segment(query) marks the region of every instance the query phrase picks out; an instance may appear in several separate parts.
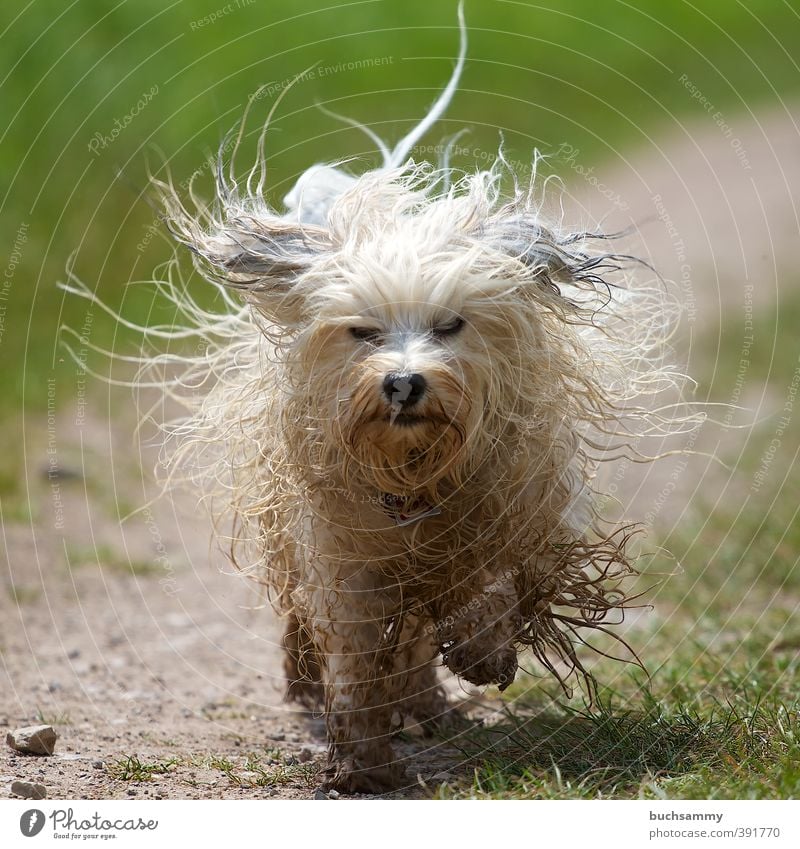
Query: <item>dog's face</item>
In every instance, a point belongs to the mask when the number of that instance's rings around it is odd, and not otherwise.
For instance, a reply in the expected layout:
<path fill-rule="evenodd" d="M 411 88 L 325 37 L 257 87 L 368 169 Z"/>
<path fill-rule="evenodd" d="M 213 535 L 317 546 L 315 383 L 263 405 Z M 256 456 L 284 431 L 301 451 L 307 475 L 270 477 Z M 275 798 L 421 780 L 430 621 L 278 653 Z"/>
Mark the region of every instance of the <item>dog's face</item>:
<path fill-rule="evenodd" d="M 485 173 L 466 179 L 462 190 L 437 197 L 418 191 L 406 175 L 365 175 L 332 202 L 324 224 L 293 221 L 252 205 L 230 206 L 209 232 L 187 231 L 187 240 L 226 282 L 238 287 L 276 330 L 298 440 L 320 434 L 345 477 L 387 494 L 435 493 L 442 480 L 457 486 L 513 425 L 553 414 L 552 374 L 564 375 L 563 344 L 569 336 L 563 321 L 567 304 L 554 280 L 576 284 L 582 278 L 581 256 L 568 251 L 523 208 L 494 206 L 494 175 Z"/>
<path fill-rule="evenodd" d="M 419 264 L 417 255 L 399 263 L 412 273 L 358 257 L 359 271 L 322 288 L 317 297 L 318 312 L 298 341 L 303 350 L 294 351 L 303 363 L 321 425 L 327 439 L 340 446 L 346 469 L 368 479 L 381 491 L 401 495 L 432 488 L 446 475 L 457 480 L 466 453 L 480 428 L 486 393 L 487 370 L 482 365 L 488 357 L 477 314 L 463 296 L 469 285 L 458 286 L 458 275 L 448 282 L 450 267 L 441 259 Z"/>

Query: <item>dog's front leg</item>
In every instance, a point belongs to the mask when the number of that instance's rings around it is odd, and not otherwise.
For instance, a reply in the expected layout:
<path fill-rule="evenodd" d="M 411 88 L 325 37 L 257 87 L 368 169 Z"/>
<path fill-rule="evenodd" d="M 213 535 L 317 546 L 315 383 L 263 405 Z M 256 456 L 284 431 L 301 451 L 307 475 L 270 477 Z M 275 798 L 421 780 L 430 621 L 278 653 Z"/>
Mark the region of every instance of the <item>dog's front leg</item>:
<path fill-rule="evenodd" d="M 449 600 L 437 622 L 437 632 L 444 664 L 453 672 L 473 684 L 480 685 L 493 683 L 504 689 L 513 682 L 518 668 L 516 645 L 522 626 L 517 593 L 512 576 L 493 577 L 482 570 L 476 574 L 477 590 L 467 594 L 462 590 Z"/>
<path fill-rule="evenodd" d="M 318 590 L 315 594 L 320 604 L 315 604 L 314 637 L 318 655 L 322 661 L 326 708 L 326 719 L 330 748 L 323 787 L 349 793 L 358 792 L 378 793 L 398 788 L 403 776 L 402 767 L 394 762 L 391 745 L 393 707 L 388 683 L 392 671 L 390 651 L 386 644 L 386 629 L 391 617 L 391 601 L 379 589 L 365 587 L 362 580 L 338 580 L 334 590 Z"/>

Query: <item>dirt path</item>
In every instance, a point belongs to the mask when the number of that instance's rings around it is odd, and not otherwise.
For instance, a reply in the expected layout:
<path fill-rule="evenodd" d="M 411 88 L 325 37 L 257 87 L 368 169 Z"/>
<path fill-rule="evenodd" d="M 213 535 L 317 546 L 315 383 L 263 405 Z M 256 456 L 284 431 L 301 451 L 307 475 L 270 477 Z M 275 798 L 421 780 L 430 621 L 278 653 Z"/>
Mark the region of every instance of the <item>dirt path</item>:
<path fill-rule="evenodd" d="M 55 758 L 17 756 L 4 746 L 0 758 L 0 784 L 7 792 L 12 779 L 43 782 L 52 797 L 258 798 L 272 796 L 307 798 L 314 793 L 316 769 L 324 762 L 325 745 L 323 723 L 295 712 L 283 703 L 279 625 L 250 582 L 231 572 L 223 557 L 208 548 L 208 525 L 190 500 L 163 501 L 119 524 L 115 505 L 132 503 L 134 486 L 114 484 L 102 477 L 109 437 L 97 427 L 83 451 L 85 482 L 78 477 L 80 455 L 67 449 L 58 461 L 76 476 L 58 482 L 58 489 L 40 471 L 30 480 L 35 527 L 6 523 L 4 540 L 11 566 L 3 576 L 0 617 L 3 624 L 0 677 L 0 730 L 46 721 L 61 734 Z M 421 792 L 416 774 L 426 779 L 449 766 L 453 757 L 401 742 L 400 749 L 409 759 L 409 792 Z M 133 477 L 135 465 L 116 454 L 115 473 Z M 123 765 L 134 779 L 153 767 L 165 769 L 146 782 L 124 780 Z M 53 527 L 63 514 L 63 529 Z"/>
<path fill-rule="evenodd" d="M 708 511 L 727 498 L 741 499 L 741 483 L 736 474 L 737 457 L 753 448 L 754 422 L 776 420 L 786 396 L 774 397 L 763 383 L 749 380 L 748 359 L 754 350 L 772 351 L 773 337 L 752 338 L 752 316 L 780 304 L 780 298 L 797 289 L 800 249 L 800 118 L 794 105 L 774 106 L 755 115 L 726 116 L 697 109 L 699 117 L 653 140 L 646 149 L 627 151 L 627 157 L 599 172 L 581 159 L 580 152 L 567 149 L 560 154 L 575 178 L 566 185 L 571 197 L 564 204 L 568 220 L 602 221 L 605 232 L 617 232 L 633 226 L 639 231 L 624 243 L 627 251 L 649 261 L 677 290 L 685 311 L 677 341 L 680 365 L 690 374 L 709 375 L 712 370 L 735 375 L 729 386 L 715 381 L 715 399 L 744 408 L 738 412 L 708 408 L 710 420 L 692 440 L 644 441 L 639 448 L 649 454 L 687 447 L 726 459 L 728 471 L 710 457 L 672 458 L 653 465 L 617 464 L 602 470 L 606 481 L 613 481 L 627 516 L 664 531 L 696 510 Z M 718 343 L 718 329 L 724 322 L 743 343 L 735 363 L 707 359 Z"/>
<path fill-rule="evenodd" d="M 85 425 L 75 426 L 75 402 L 64 397 L 52 433 L 42 420 L 29 426 L 25 448 L 29 477 L 25 497 L 3 505 L 0 604 L 0 730 L 42 721 L 53 724 L 61 734 L 55 758 L 18 757 L 3 745 L 0 757 L 0 794 L 8 796 L 12 779 L 36 780 L 46 785 L 50 798 L 245 798 L 314 796 L 315 774 L 325 758 L 321 723 L 294 713 L 283 703 L 278 624 L 247 582 L 225 574 L 225 561 L 208 547 L 208 526 L 189 497 L 177 504 L 164 500 L 120 523 L 118 515 L 145 503 L 153 487 L 141 482 L 141 461 L 126 433 L 109 434 L 103 409 L 90 409 Z M 657 216 L 643 232 L 644 249 L 666 276 L 682 281 L 693 334 L 716 325 L 721 314 L 744 309 L 746 285 L 754 284 L 753 309 L 765 308 L 777 295 L 781 273 L 792 269 L 798 253 L 798 217 L 790 187 L 800 185 L 800 144 L 792 118 L 776 111 L 757 122 L 742 118 L 736 125 L 737 149 L 712 120 L 693 126 L 686 136 L 669 139 L 662 152 L 644 153 L 591 179 L 578 171 L 591 165 L 573 157 L 575 203 L 596 213 L 614 208 L 608 227 Z M 398 744 L 408 766 L 409 788 L 402 795 L 426 794 L 417 777 L 435 787 L 440 772 L 459 773 L 457 750 L 409 737 Z M 640 518 L 655 504 L 666 471 L 642 476 L 627 470 L 622 485 L 635 499 Z M 704 471 L 697 466 L 682 476 L 683 493 L 691 492 Z M 660 509 L 679 517 L 685 500 L 678 491 Z M 47 478 L 48 463 L 56 458 L 62 477 Z"/>

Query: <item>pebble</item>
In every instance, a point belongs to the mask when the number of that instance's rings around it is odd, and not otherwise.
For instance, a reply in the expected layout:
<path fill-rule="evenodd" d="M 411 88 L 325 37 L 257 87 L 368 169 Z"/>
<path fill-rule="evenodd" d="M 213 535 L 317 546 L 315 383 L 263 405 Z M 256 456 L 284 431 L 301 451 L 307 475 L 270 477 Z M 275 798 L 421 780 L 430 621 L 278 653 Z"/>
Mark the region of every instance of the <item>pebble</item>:
<path fill-rule="evenodd" d="M 126 794 L 130 796 L 134 796 L 138 794 L 136 788 L 131 787 L 126 789 Z"/>
<path fill-rule="evenodd" d="M 299 754 L 298 759 L 300 763 L 307 763 L 313 759 L 313 754 L 309 748 L 303 747 Z"/>
<path fill-rule="evenodd" d="M 103 769 L 104 767 L 104 762 L 101 760 L 96 760 L 92 762 L 92 767 L 95 769 Z"/>
<path fill-rule="evenodd" d="M 58 735 L 52 727 L 47 725 L 29 726 L 16 729 L 8 733 L 6 739 L 8 746 L 15 750 L 26 754 L 47 755 L 52 755 L 54 750 Z"/>
<path fill-rule="evenodd" d="M 318 800 L 336 800 L 340 798 L 339 792 L 334 789 L 332 789 L 326 792 L 319 788 L 315 791 L 313 799 Z"/>
<path fill-rule="evenodd" d="M 45 785 L 16 780 L 11 785 L 11 793 L 22 798 L 29 799 L 39 800 L 48 798 Z"/>

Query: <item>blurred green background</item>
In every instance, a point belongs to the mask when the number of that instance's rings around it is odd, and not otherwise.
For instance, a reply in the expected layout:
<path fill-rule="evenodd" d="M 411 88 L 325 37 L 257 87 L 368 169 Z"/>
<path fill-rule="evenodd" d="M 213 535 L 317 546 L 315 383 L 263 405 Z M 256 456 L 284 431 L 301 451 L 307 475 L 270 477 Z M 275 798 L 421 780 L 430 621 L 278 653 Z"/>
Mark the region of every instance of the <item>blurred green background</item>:
<path fill-rule="evenodd" d="M 455 2 L 372 0 L 351 3 L 194 0 L 166 3 L 155 0 L 33 0 L 26 4 L 4 3 L 0 12 L 3 123 L 0 153 L 2 232 L 12 278 L 4 290 L 0 416 L 12 431 L 20 425 L 20 405 L 31 411 L 46 409 L 47 378 L 66 368 L 57 342 L 61 323 L 81 328 L 87 305 L 55 288 L 73 252 L 75 274 L 134 319 L 147 318 L 153 308 L 151 293 L 126 284 L 145 277 L 170 254 L 168 243 L 152 231 L 153 212 L 142 199 L 148 158 L 156 167 L 166 159 L 177 182 L 187 179 L 240 117 L 248 96 L 264 83 L 277 87 L 306 68 L 319 66 L 313 78 L 299 83 L 283 101 L 269 137 L 270 196 L 277 203 L 301 169 L 316 161 L 360 154 L 374 160 L 368 139 L 315 109 L 317 102 L 370 124 L 390 141 L 398 139 L 424 112 L 450 74 L 458 43 Z M 488 156 L 497 148 L 499 130 L 504 131 L 510 158 L 527 162 L 533 146 L 550 153 L 566 142 L 581 150 L 581 161 L 593 164 L 618 158 L 698 111 L 679 76 L 686 73 L 714 105 L 732 115 L 800 89 L 795 47 L 800 43 L 800 18 L 794 5 L 780 0 L 674 2 L 562 0 L 541 3 L 467 0 L 465 8 L 470 32 L 469 58 L 460 90 L 442 122 L 425 141 L 432 145 L 464 126 L 472 128 L 466 144 Z M 125 350 L 134 342 L 98 315 L 92 327 L 92 342 Z M 256 103 L 249 128 L 255 134 L 275 95 Z M 56 404 L 69 395 L 69 381 L 61 381 Z"/>

